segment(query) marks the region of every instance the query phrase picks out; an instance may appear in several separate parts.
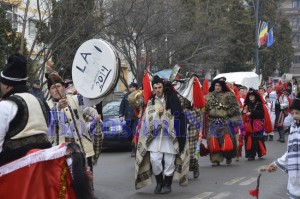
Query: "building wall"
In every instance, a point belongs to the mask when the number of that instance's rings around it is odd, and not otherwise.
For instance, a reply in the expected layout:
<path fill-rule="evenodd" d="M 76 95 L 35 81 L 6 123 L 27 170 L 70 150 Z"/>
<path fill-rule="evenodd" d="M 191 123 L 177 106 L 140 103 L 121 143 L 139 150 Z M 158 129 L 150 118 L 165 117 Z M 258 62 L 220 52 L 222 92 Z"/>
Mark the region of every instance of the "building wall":
<path fill-rule="evenodd" d="M 11 18 L 11 22 L 13 27 L 18 33 L 22 33 L 23 27 L 24 22 L 23 19 L 25 15 L 26 4 L 27 0 L 0 0 L 0 2 L 7 4 L 10 4 L 12 8 L 11 10 L 7 10 L 7 18 Z M 26 38 L 27 46 L 28 51 L 32 48 L 33 42 L 36 36 L 36 28 L 35 24 L 39 19 L 38 11 L 36 1 L 34 1 L 30 0 L 29 3 L 27 15 L 26 26 L 24 36 Z M 42 22 L 47 23 L 50 9 L 50 4 L 48 4 L 48 1 L 42 0 L 41 0 L 39 5 L 40 9 L 41 19 Z M 39 46 L 35 45 L 33 52 L 33 56 L 34 55 L 40 50 L 41 46 Z"/>
<path fill-rule="evenodd" d="M 291 36 L 293 40 L 294 56 L 295 54 L 294 61 L 290 70 L 290 73 L 300 73 L 300 0 L 283 0 L 282 3 L 282 8 L 281 8 L 283 13 L 290 21 L 290 22 L 292 29 L 292 34 Z"/>

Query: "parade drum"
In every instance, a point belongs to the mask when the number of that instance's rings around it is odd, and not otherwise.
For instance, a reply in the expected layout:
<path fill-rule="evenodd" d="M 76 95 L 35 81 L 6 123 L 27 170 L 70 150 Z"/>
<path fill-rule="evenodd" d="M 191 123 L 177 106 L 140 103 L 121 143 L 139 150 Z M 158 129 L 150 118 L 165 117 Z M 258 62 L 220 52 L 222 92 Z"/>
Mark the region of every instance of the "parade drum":
<path fill-rule="evenodd" d="M 100 98 L 105 96 L 112 92 L 117 83 L 119 77 L 120 69 L 120 63 L 116 51 L 113 46 L 106 41 L 99 39 L 92 39 L 85 42 L 81 45 L 77 51 L 73 62 L 72 69 L 72 76 L 74 85 L 77 91 L 83 96 L 87 98 Z"/>

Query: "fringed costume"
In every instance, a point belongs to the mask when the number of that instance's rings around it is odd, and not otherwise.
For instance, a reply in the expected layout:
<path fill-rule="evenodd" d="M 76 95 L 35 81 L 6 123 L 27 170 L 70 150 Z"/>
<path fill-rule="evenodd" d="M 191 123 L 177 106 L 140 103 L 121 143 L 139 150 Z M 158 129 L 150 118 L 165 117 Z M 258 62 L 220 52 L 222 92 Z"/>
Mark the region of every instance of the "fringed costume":
<path fill-rule="evenodd" d="M 207 134 L 207 141 L 210 152 L 210 159 L 214 166 L 219 165 L 226 157 L 226 163 L 231 165 L 231 159 L 237 156 L 237 141 L 235 132 L 234 127 L 239 125 L 242 120 L 238 102 L 234 93 L 230 92 L 226 86 L 225 79 L 224 77 L 213 81 L 209 94 L 206 97 L 206 102 L 205 111 L 208 116 L 205 126 Z M 215 91 L 215 85 L 219 83 L 222 87 L 222 91 L 220 92 Z"/>

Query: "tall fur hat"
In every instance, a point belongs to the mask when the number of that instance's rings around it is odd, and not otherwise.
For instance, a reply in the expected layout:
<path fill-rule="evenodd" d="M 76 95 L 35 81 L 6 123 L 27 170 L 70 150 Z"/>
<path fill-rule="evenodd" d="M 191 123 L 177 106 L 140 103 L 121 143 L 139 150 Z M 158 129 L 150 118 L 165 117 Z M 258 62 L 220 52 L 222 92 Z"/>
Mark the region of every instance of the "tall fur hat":
<path fill-rule="evenodd" d="M 11 86 L 22 85 L 26 85 L 27 79 L 28 79 L 27 74 L 27 62 L 26 58 L 22 55 L 18 53 L 17 53 L 9 56 L 9 57 L 6 64 L 1 72 L 0 78 L 0 82 L 7 85 Z"/>

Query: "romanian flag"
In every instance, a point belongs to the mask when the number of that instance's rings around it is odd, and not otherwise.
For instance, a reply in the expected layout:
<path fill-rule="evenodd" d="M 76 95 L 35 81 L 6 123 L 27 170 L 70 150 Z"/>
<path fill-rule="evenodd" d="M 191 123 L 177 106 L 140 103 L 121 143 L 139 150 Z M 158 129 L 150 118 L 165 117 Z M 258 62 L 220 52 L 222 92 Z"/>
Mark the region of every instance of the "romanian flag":
<path fill-rule="evenodd" d="M 258 45 L 259 47 L 266 44 L 268 35 L 268 22 L 262 22 L 260 23 L 259 34 L 259 38 Z"/>

